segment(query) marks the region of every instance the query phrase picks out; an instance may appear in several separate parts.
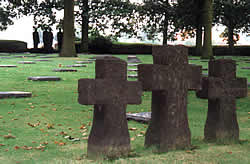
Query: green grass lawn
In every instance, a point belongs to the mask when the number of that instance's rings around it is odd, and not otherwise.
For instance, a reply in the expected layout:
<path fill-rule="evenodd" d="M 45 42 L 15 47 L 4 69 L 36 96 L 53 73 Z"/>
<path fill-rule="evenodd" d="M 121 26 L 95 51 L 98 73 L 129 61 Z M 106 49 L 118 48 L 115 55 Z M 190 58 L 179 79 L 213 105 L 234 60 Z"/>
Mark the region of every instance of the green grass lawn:
<path fill-rule="evenodd" d="M 78 60 L 83 60 L 92 56 L 90 55 L 79 55 L 79 58 L 51 58 L 49 62 L 37 62 L 37 64 L 17 64 L 17 61 L 38 59 L 38 57 L 21 59 L 22 58 L 0 59 L 0 65 L 7 64 L 16 64 L 18 68 L 0 68 L 0 91 L 29 91 L 33 94 L 32 98 L 6 99 L 0 99 L 0 164 L 13 164 L 17 163 L 26 164 L 36 163 L 40 164 L 52 164 L 105 163 L 133 163 L 150 164 L 161 163 L 192 164 L 209 163 L 213 164 L 222 163 L 228 164 L 233 163 L 250 164 L 250 113 L 250 97 L 244 98 L 237 101 L 237 116 L 240 128 L 240 144 L 226 145 L 219 145 L 212 143 L 207 143 L 203 141 L 203 131 L 206 118 L 207 108 L 207 100 L 197 99 L 194 92 L 189 92 L 188 103 L 188 112 L 189 124 L 192 136 L 192 144 L 200 148 L 194 150 L 172 151 L 167 153 L 157 154 L 151 149 L 144 149 L 144 135 L 147 129 L 147 124 L 143 124 L 132 121 L 128 121 L 129 128 L 137 128 L 130 132 L 132 152 L 130 158 L 122 158 L 115 160 L 94 161 L 86 159 L 87 149 L 87 137 L 91 129 L 93 106 L 85 106 L 78 104 L 77 100 L 78 96 L 77 91 L 78 79 L 83 78 L 95 78 L 94 64 L 88 64 L 88 68 L 76 68 L 79 72 L 67 72 L 63 73 L 51 72 L 52 69 L 57 68 L 72 64 Z M 142 104 L 138 105 L 128 105 L 127 112 L 139 112 L 150 111 L 151 101 L 151 92 L 144 92 Z M 62 81 L 54 82 L 35 82 L 26 80 L 30 76 L 58 76 L 62 78 Z M 250 81 L 250 70 L 243 70 L 239 68 L 245 66 L 250 66 L 250 63 L 240 62 L 236 73 L 240 77 L 247 77 Z M 137 55 L 145 63 L 152 64 L 152 57 L 149 55 Z M 81 139 L 75 143 L 64 138 L 64 134 Z M 199 64 L 207 69 L 207 63 L 202 62 L 195 60 L 189 63 Z M 117 55 L 118 58 L 126 59 L 128 55 Z M 246 57 L 232 57 L 236 60 L 239 60 Z"/>

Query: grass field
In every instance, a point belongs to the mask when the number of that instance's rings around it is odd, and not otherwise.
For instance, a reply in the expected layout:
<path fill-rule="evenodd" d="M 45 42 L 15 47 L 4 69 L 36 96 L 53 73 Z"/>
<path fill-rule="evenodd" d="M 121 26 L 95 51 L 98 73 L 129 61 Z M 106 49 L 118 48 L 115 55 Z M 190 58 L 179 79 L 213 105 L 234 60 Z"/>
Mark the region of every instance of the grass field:
<path fill-rule="evenodd" d="M 143 124 L 132 121 L 128 121 L 128 127 L 136 130 L 130 131 L 132 152 L 130 158 L 121 158 L 114 160 L 93 161 L 86 158 L 87 144 L 87 137 L 90 131 L 92 120 L 93 106 L 85 106 L 78 104 L 77 100 L 78 96 L 77 91 L 78 79 L 83 78 L 95 78 L 94 64 L 88 64 L 88 68 L 76 68 L 78 72 L 69 73 L 51 72 L 52 69 L 66 66 L 72 64 L 76 61 L 89 58 L 92 55 L 79 55 L 79 58 L 51 58 L 49 62 L 37 62 L 37 64 L 17 64 L 18 61 L 39 59 L 39 57 L 0 59 L 0 65 L 7 64 L 16 64 L 18 68 L 0 68 L 0 91 L 25 91 L 32 92 L 32 98 L 7 99 L 0 99 L 0 164 L 13 164 L 17 163 L 26 164 L 59 164 L 112 163 L 125 163 L 156 164 L 154 163 L 198 164 L 202 163 L 213 164 L 221 163 L 228 164 L 233 163 L 250 164 L 250 97 L 237 100 L 237 116 L 240 128 L 240 144 L 226 145 L 220 145 L 213 143 L 207 143 L 203 141 L 203 131 L 206 118 L 207 108 L 207 100 L 197 99 L 194 92 L 189 92 L 188 103 L 188 112 L 189 124 L 192 136 L 192 144 L 199 147 L 194 150 L 187 150 L 173 151 L 161 154 L 155 153 L 153 149 L 144 149 L 144 135 L 147 128 L 147 124 Z M 144 92 L 142 105 L 128 105 L 127 112 L 137 112 L 150 111 L 151 101 L 151 92 Z M 62 78 L 62 81 L 54 82 L 35 82 L 26 80 L 30 76 L 58 76 Z M 245 66 L 250 66 L 250 63 L 246 63 L 241 61 L 237 67 L 237 75 L 240 77 L 247 77 L 250 81 L 250 70 L 243 70 L 239 68 Z M 152 64 L 152 57 L 149 55 L 137 55 L 145 63 Z M 65 134 L 76 138 L 80 138 L 80 141 L 73 142 L 64 138 Z M 193 60 L 189 63 L 199 64 L 206 68 L 208 64 L 197 60 Z M 128 55 L 117 55 L 118 58 L 126 59 Z M 237 61 L 247 57 L 232 57 Z"/>

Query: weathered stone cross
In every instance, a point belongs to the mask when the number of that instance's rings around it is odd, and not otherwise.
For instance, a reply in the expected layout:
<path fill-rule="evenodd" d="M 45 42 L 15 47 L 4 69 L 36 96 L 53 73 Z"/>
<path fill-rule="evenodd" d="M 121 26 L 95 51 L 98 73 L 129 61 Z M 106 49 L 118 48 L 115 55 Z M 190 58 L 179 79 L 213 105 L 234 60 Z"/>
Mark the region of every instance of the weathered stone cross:
<path fill-rule="evenodd" d="M 236 62 L 232 60 L 228 59 L 220 59 L 216 60 L 209 61 L 209 77 L 202 77 L 202 90 L 196 93 L 197 97 L 202 98 L 208 99 L 208 111 L 206 123 L 204 131 L 205 140 L 210 141 L 217 141 L 227 143 L 234 142 L 239 140 L 239 127 L 237 122 L 236 111 L 236 98 L 242 98 L 247 96 L 247 78 L 236 78 Z"/>
<path fill-rule="evenodd" d="M 94 114 L 92 128 L 88 140 L 88 149 L 87 149 L 89 157 L 98 157 L 105 156 L 118 157 L 124 155 L 128 155 L 130 148 L 130 140 L 127 123 L 126 116 L 126 108 L 127 104 L 140 104 L 141 100 L 142 90 L 140 82 L 132 82 L 127 81 L 127 63 L 119 58 L 111 57 L 106 57 L 102 59 L 97 59 L 95 67 L 96 71 L 96 79 L 80 79 L 78 85 L 79 96 L 78 100 L 80 104 L 85 105 L 94 105 Z"/>
<path fill-rule="evenodd" d="M 187 48 L 180 46 L 159 46 L 157 47 L 153 47 L 153 56 L 154 64 L 143 64 L 139 65 L 138 80 L 142 82 L 143 90 L 146 91 L 152 91 L 152 112 L 150 125 L 146 133 L 145 144 L 146 147 L 152 146 L 156 146 L 160 152 L 165 152 L 169 150 L 186 148 L 190 146 L 191 136 L 188 123 L 187 112 L 187 93 L 189 89 L 195 90 L 201 88 L 201 66 L 188 65 Z"/>

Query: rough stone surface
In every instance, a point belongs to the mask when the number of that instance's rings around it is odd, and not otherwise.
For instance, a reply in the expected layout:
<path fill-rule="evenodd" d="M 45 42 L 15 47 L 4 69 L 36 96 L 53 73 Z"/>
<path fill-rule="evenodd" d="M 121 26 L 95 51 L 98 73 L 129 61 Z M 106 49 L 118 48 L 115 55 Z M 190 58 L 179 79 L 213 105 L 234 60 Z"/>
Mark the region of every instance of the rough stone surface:
<path fill-rule="evenodd" d="M 34 77 L 28 77 L 28 80 L 37 81 L 59 81 L 62 79 L 60 77 L 52 76 L 38 76 Z"/>
<path fill-rule="evenodd" d="M 149 123 L 149 122 L 151 119 L 151 112 L 143 112 L 139 113 L 127 113 L 126 115 L 128 120 L 132 120 L 145 123 Z"/>
<path fill-rule="evenodd" d="M 238 142 L 239 140 L 239 128 L 237 120 L 236 111 L 236 98 L 242 98 L 247 96 L 247 78 L 236 78 L 236 65 L 235 61 L 228 59 L 220 59 L 218 60 L 213 60 L 209 62 L 209 77 L 202 77 L 202 89 L 196 93 L 197 97 L 205 99 L 208 99 L 208 111 L 206 123 L 204 131 L 205 140 L 210 141 L 217 141 L 225 143 Z"/>
<path fill-rule="evenodd" d="M 18 61 L 19 64 L 36 64 L 36 62 L 32 61 Z"/>
<path fill-rule="evenodd" d="M 0 92 L 0 99 L 3 98 L 20 98 L 31 97 L 32 95 L 32 93 L 30 92 L 25 92 L 15 91 L 11 91 L 9 92 Z"/>
<path fill-rule="evenodd" d="M 51 71 L 56 72 L 77 72 L 77 70 L 75 69 L 54 69 Z"/>
<path fill-rule="evenodd" d="M 127 122 L 126 117 L 126 108 L 127 104 L 141 104 L 141 99 L 142 91 L 140 82 L 135 82 L 127 81 L 127 63 L 120 59 L 113 57 L 106 57 L 101 59 L 97 59 L 95 67 L 96 73 L 96 79 L 80 79 L 78 83 L 78 90 L 79 94 L 78 101 L 80 104 L 87 105 L 94 105 L 94 114 L 92 128 L 88 140 L 88 146 L 87 151 L 88 157 L 92 158 L 96 158 L 104 156 L 112 157 L 127 156 L 130 150 L 130 139 L 129 135 Z"/>
<path fill-rule="evenodd" d="M 0 69 L 2 66 L 2 68 L 7 67 L 18 67 L 15 65 L 0 65 Z"/>
<path fill-rule="evenodd" d="M 151 107 L 152 111 L 152 118 L 146 133 L 145 143 L 145 147 L 156 146 L 159 152 L 165 152 L 170 150 L 188 148 L 191 143 L 191 136 L 188 123 L 187 114 L 187 93 L 189 89 L 194 90 L 201 88 L 201 66 L 188 65 L 188 60 L 187 49 L 182 46 L 158 46 L 153 48 L 153 56 L 154 64 L 139 64 L 138 80 L 142 82 L 143 91 L 152 91 L 152 103 Z"/>

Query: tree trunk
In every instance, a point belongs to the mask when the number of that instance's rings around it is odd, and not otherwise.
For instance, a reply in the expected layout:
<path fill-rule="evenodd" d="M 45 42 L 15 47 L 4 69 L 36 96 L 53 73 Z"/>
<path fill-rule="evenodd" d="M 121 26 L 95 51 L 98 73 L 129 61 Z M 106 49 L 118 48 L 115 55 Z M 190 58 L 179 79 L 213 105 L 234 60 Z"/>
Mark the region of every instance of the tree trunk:
<path fill-rule="evenodd" d="M 168 35 L 168 17 L 166 13 L 165 14 L 164 22 L 163 33 L 163 45 L 167 45 Z"/>
<path fill-rule="evenodd" d="M 83 6 L 82 21 L 82 33 L 81 48 L 81 52 L 88 52 L 88 31 L 89 17 L 88 13 L 89 11 L 88 0 L 83 0 Z"/>
<path fill-rule="evenodd" d="M 75 47 L 75 43 L 74 26 L 74 1 L 70 0 L 64 0 L 64 13 L 63 30 L 63 40 L 62 49 L 59 55 L 61 57 L 75 57 L 77 56 Z"/>
<path fill-rule="evenodd" d="M 200 22 L 197 24 L 196 35 L 196 44 L 195 55 L 197 56 L 201 56 L 202 50 L 202 25 Z"/>
<path fill-rule="evenodd" d="M 204 25 L 204 39 L 203 43 L 202 54 L 201 58 L 204 59 L 208 59 L 213 58 L 212 40 L 212 30 L 213 12 L 213 0 L 205 0 L 203 7 L 203 18 L 202 16 L 203 21 L 202 21 Z"/>
<path fill-rule="evenodd" d="M 234 51 L 233 53 L 234 49 L 234 45 L 233 34 L 234 29 L 232 25 L 230 25 L 226 28 L 228 28 L 228 41 L 229 47 L 230 55 L 233 55 Z"/>

